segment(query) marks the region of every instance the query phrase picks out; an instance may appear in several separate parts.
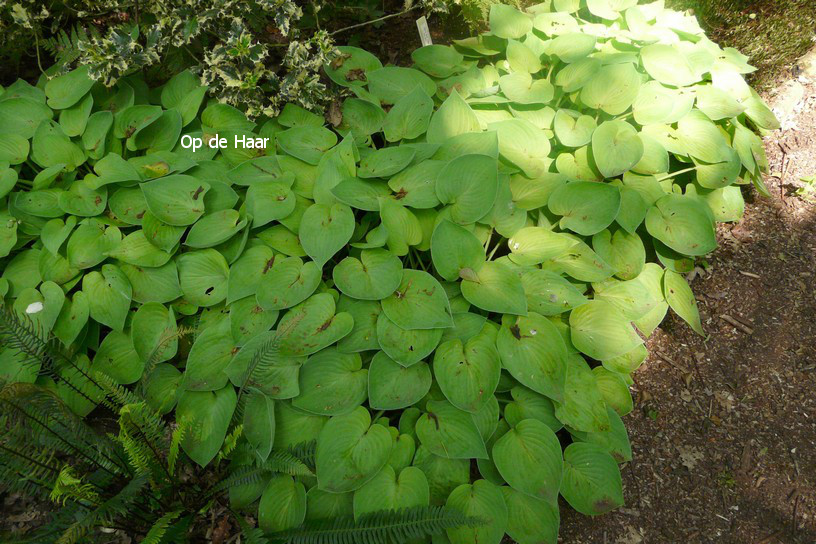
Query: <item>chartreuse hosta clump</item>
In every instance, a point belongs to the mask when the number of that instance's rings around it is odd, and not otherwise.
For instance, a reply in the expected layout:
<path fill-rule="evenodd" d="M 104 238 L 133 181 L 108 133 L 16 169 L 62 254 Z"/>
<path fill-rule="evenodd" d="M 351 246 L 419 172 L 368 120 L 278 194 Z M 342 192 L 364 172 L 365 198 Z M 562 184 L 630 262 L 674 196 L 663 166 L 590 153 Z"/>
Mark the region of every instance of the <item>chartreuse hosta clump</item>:
<path fill-rule="evenodd" d="M 630 375 L 646 357 L 644 342 L 671 308 L 699 334 L 703 332 L 694 297 L 683 274 L 716 246 L 715 221 L 737 221 L 743 212 L 741 185 L 760 182 L 766 163 L 759 134 L 777 126 L 773 115 L 742 77 L 753 70 L 742 55 L 708 41 L 693 18 L 654 4 L 637 6 L 634 0 L 555 0 L 520 11 L 506 5 L 492 6 L 489 32 L 448 46 L 432 45 L 413 52 L 413 67 L 384 66 L 371 53 L 348 46 L 325 72 L 349 93 L 338 126 L 326 128 L 322 118 L 293 106 L 257 125 L 229 106 L 208 102 L 196 79 L 184 72 L 156 90 L 133 78 L 105 90 L 77 71 L 33 87 L 18 81 L 0 96 L 0 162 L 2 290 L 6 305 L 58 340 L 85 372 L 63 371 L 53 382 L 11 349 L 1 352 L 4 379 L 48 383 L 77 414 L 90 413 L 96 392 L 82 380 L 101 373 L 144 393 L 155 410 L 192 429 L 183 434 L 182 450 L 200 466 L 213 461 L 227 442 L 233 464 L 262 463 L 273 451 L 316 441 L 315 477 L 268 476 L 229 489 L 234 508 L 259 509 L 260 527 L 271 533 L 292 529 L 309 520 L 425 505 L 445 505 L 483 522 L 448 530 L 433 542 L 498 543 L 506 533 L 519 542 L 555 542 L 559 524 L 558 495 L 582 514 L 598 515 L 623 504 L 619 465 L 632 457 L 622 417 L 632 410 Z M 227 139 L 226 149 L 182 146 L 182 134 L 207 141 L 216 135 Z M 235 147 L 235 136 L 270 138 L 266 149 Z M 180 340 L 174 333 L 182 328 L 196 331 Z"/>

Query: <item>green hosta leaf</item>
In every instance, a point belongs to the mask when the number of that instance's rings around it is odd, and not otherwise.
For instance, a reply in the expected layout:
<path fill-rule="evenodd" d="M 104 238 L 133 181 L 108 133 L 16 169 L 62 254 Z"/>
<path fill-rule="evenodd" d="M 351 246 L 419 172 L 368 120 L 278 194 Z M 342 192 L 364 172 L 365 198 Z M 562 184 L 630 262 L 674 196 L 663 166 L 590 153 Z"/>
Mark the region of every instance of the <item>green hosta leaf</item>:
<path fill-rule="evenodd" d="M 576 241 L 561 233 L 556 233 L 544 227 L 524 227 L 517 232 L 508 241 L 508 247 L 511 252 L 509 256 L 510 260 L 521 266 L 526 266 L 541 263 L 549 259 L 562 255 L 568 250 L 575 245 Z"/>
<path fill-rule="evenodd" d="M 377 341 L 380 348 L 391 358 L 400 364 L 407 367 L 417 363 L 433 352 L 442 337 L 444 328 L 422 329 L 404 329 L 396 324 L 383 313 L 377 318 L 376 331 Z"/>
<path fill-rule="evenodd" d="M 589 81 L 582 87 L 580 97 L 581 101 L 590 108 L 601 110 L 611 115 L 619 115 L 629 109 L 637 97 L 641 82 L 640 75 L 631 63 L 610 64 L 598 69 Z"/>
<path fill-rule="evenodd" d="M 589 432 L 603 432 L 609 430 L 609 421 L 604 398 L 597 384 L 596 377 L 581 355 L 572 354 L 568 362 L 564 401 L 556 404 L 555 416 L 563 423 L 573 429 Z"/>
<path fill-rule="evenodd" d="M 548 202 L 549 209 L 554 213 L 561 216 L 560 226 L 582 235 L 587 236 L 593 235 L 607 227 L 614 221 L 619 211 L 621 198 L 619 189 L 611 184 L 583 181 L 575 181 L 555 189 Z"/>
<path fill-rule="evenodd" d="M 527 419 L 518 423 L 495 442 L 492 452 L 493 459 L 502 477 L 515 489 L 531 496 L 551 502 L 556 500 L 561 482 L 562 468 L 561 446 L 554 432 L 546 424 L 534 419 Z"/>
<path fill-rule="evenodd" d="M 580 147 L 588 144 L 591 140 L 597 124 L 594 118 L 590 116 L 582 114 L 573 110 L 563 109 L 559 109 L 556 113 L 553 122 L 553 128 L 556 136 L 562 144 L 568 147 Z"/>
<path fill-rule="evenodd" d="M 136 352 L 129 333 L 113 330 L 105 337 L 95 355 L 93 361 L 94 369 L 108 375 L 116 382 L 120 384 L 129 384 L 137 382 L 142 375 L 144 367 L 144 362 Z"/>
<path fill-rule="evenodd" d="M 285 183 L 257 183 L 250 186 L 247 192 L 247 211 L 253 218 L 253 228 L 265 225 L 275 220 L 281 220 L 292 214 L 296 206 L 296 199 L 294 194 Z"/>
<path fill-rule="evenodd" d="M 547 135 L 526 119 L 513 119 L 489 124 L 488 128 L 497 132 L 499 144 L 499 151 L 502 157 L 511 163 L 519 167 L 528 177 L 535 178 L 545 173 L 551 161 L 547 158 L 550 150 L 550 144 Z"/>
<path fill-rule="evenodd" d="M 325 152 L 334 147 L 337 142 L 337 137 L 335 133 L 323 127 L 302 126 L 288 129 L 277 134 L 276 139 L 282 150 L 292 156 L 309 164 L 317 165 Z"/>
<path fill-rule="evenodd" d="M 491 312 L 519 315 L 527 315 L 527 304 L 524 290 L 521 280 L 516 272 L 508 266 L 499 262 L 490 261 L 483 264 L 474 274 L 470 273 L 463 275 L 461 286 L 462 294 L 466 300 L 478 308 Z"/>
<path fill-rule="evenodd" d="M 480 132 L 481 128 L 478 119 L 470 107 L 457 92 L 453 92 L 431 117 L 426 136 L 428 142 L 441 144 L 446 142 L 451 137 L 470 132 Z"/>
<path fill-rule="evenodd" d="M 436 455 L 450 459 L 461 459 L 484 458 L 488 457 L 484 442 L 470 413 L 460 410 L 446 401 L 428 401 L 426 408 L 427 412 L 416 422 L 416 433 L 422 445 Z"/>
<path fill-rule="evenodd" d="M 564 450 L 565 468 L 561 493 L 570 505 L 578 511 L 586 515 L 599 515 L 623 505 L 622 484 L 620 472 L 614 458 L 601 447 L 593 444 L 583 443 L 572 443 Z"/>
<path fill-rule="evenodd" d="M 508 512 L 507 534 L 516 542 L 520 544 L 557 544 L 560 520 L 558 507 L 557 503 L 545 501 L 520 492 L 510 487 L 504 486 L 500 488 L 503 493 Z"/>
<path fill-rule="evenodd" d="M 229 275 L 227 304 L 259 292 L 259 285 L 268 286 L 271 282 L 264 281 L 272 269 L 277 260 L 274 251 L 265 245 L 259 245 L 247 249 L 236 262 L 231 265 Z"/>
<path fill-rule="evenodd" d="M 596 39 L 593 35 L 577 32 L 573 32 L 559 35 L 549 44 L 548 53 L 558 57 L 564 62 L 571 63 L 582 59 L 594 51 L 596 43 Z"/>
<path fill-rule="evenodd" d="M 394 254 L 382 249 L 367 249 L 361 251 L 359 259 L 354 257 L 347 257 L 333 268 L 333 278 L 338 289 L 346 295 L 356 299 L 371 300 L 381 300 L 396 291 L 402 280 L 402 263 Z"/>
<path fill-rule="evenodd" d="M 436 192 L 439 199 L 443 204 L 449 204 L 450 216 L 453 221 L 462 224 L 472 223 L 480 219 L 488 213 L 495 202 L 498 188 L 498 180 L 497 161 L 485 155 L 464 155 L 449 162 L 439 174 L 436 186 Z"/>
<path fill-rule="evenodd" d="M 365 157 L 361 162 L 357 172 L 358 177 L 363 178 L 384 178 L 389 177 L 405 169 L 412 161 L 416 155 L 416 151 L 408 147 L 398 146 L 396 147 L 389 147 L 374 151 Z"/>
<path fill-rule="evenodd" d="M 25 97 L 5 98 L 0 104 L 0 134 L 14 134 L 24 139 L 32 138 L 41 122 L 52 119 L 53 111 L 40 101 Z"/>
<path fill-rule="evenodd" d="M 510 427 L 514 427 L 523 420 L 533 419 L 542 422 L 554 432 L 559 431 L 564 425 L 555 417 L 555 407 L 552 401 L 546 397 L 518 384 L 510 390 L 513 401 L 505 405 L 504 412 L 505 420 Z"/>
<path fill-rule="evenodd" d="M 448 298 L 441 284 L 427 272 L 417 270 L 405 269 L 402 275 L 402 280 L 396 291 L 388 297 L 382 300 L 383 312 L 391 321 L 401 328 L 410 330 L 442 328 L 452 326 L 451 310 Z"/>
<path fill-rule="evenodd" d="M 204 198 L 210 187 L 207 183 L 186 175 L 173 175 L 157 180 L 144 183 L 141 186 L 148 208 L 153 215 L 165 224 L 175 226 L 182 226 L 191 225 L 199 219 L 205 211 Z"/>
<path fill-rule="evenodd" d="M 592 432 L 588 433 L 572 430 L 571 433 L 574 439 L 582 442 L 586 442 L 597 445 L 608 451 L 617 462 L 620 463 L 631 461 L 632 457 L 632 450 L 626 430 L 620 416 L 611 407 L 607 407 L 607 411 L 610 422 L 610 430 L 602 432 Z"/>
<path fill-rule="evenodd" d="M 263 280 L 257 285 L 257 302 L 266 310 L 279 310 L 292 307 L 304 301 L 316 291 L 321 279 L 321 272 L 317 264 L 311 261 L 305 263 L 298 257 L 276 258 L 273 266 L 263 272 Z"/>
<path fill-rule="evenodd" d="M 485 480 L 478 480 L 471 484 L 462 484 L 452 491 L 446 502 L 447 507 L 461 511 L 465 515 L 483 519 L 486 523 L 471 527 L 464 527 L 445 530 L 451 544 L 468 544 L 476 542 L 487 544 L 499 544 L 503 537 L 507 526 L 508 510 L 502 493 L 499 487 Z M 493 4 L 494 8 L 501 4 Z"/>
<path fill-rule="evenodd" d="M 270 480 L 263 492 L 258 509 L 258 520 L 259 526 L 264 532 L 269 533 L 283 531 L 300 526 L 305 519 L 307 507 L 306 491 L 304 485 L 289 475 L 277 475 Z"/>
<path fill-rule="evenodd" d="M 31 159 L 41 167 L 46 168 L 61 164 L 68 170 L 73 170 L 85 162 L 86 158 L 84 151 L 69 139 L 58 125 L 52 121 L 43 121 L 39 126 L 34 134 L 31 144 Z M 24 161 L 28 154 L 28 142 L 15 135 L 5 135 L 0 138 L 0 160 L 5 160 L 14 165 Z"/>
<path fill-rule="evenodd" d="M 413 139 L 425 133 L 428 128 L 434 104 L 430 97 L 418 85 L 414 90 L 398 100 L 386 115 L 383 124 L 383 130 L 387 141 L 394 142 L 404 139 Z"/>
<path fill-rule="evenodd" d="M 358 354 L 342 354 L 334 348 L 328 348 L 310 357 L 301 368 L 299 377 L 300 393 L 292 402 L 293 406 L 308 412 L 320 415 L 339 415 L 348 413 L 363 403 L 367 399 L 368 370 L 362 368 L 362 361 Z"/>
<path fill-rule="evenodd" d="M 683 276 L 671 270 L 665 270 L 663 277 L 663 290 L 665 298 L 671 308 L 699 334 L 705 336 L 700 319 L 697 302 L 691 289 Z"/>
<path fill-rule="evenodd" d="M 82 290 L 86 293 L 89 302 L 90 316 L 96 321 L 118 331 L 123 330 L 128 311 L 130 307 L 132 288 L 128 279 L 120 269 L 114 265 L 107 264 L 102 266 L 101 273 L 97 271 L 90 272 L 83 277 Z"/>
<path fill-rule="evenodd" d="M 339 203 L 334 205 L 312 204 L 304 213 L 299 234 L 301 244 L 308 255 L 321 267 L 336 253 L 348 243 L 353 233 L 355 222 L 353 213 L 348 206 Z"/>
<path fill-rule="evenodd" d="M 424 362 L 420 362 L 407 367 L 395 362 L 383 352 L 377 352 L 369 365 L 368 386 L 369 404 L 373 409 L 382 410 L 388 410 L 403 409 L 416 403 L 427 394 L 431 386 L 432 378 L 428 365 Z"/>
<path fill-rule="evenodd" d="M 639 275 L 645 265 L 646 255 L 645 248 L 641 239 L 637 234 L 630 234 L 623 230 L 616 230 L 613 235 L 608 229 L 593 235 L 592 245 L 597 254 L 614 268 L 618 277 L 625 280 L 633 279 Z"/>
<path fill-rule="evenodd" d="M 524 271 L 521 275 L 521 281 L 526 297 L 529 310 L 545 316 L 558 315 L 587 302 L 587 298 L 570 282 L 554 272 L 534 268 Z"/>
<path fill-rule="evenodd" d="M 326 73 L 332 81 L 342 86 L 364 86 L 367 82 L 367 73 L 382 68 L 382 64 L 374 55 L 360 48 L 349 46 L 339 46 L 338 48 L 340 55 L 330 63 L 323 67 Z"/>
<path fill-rule="evenodd" d="M 537 55 L 529 48 L 525 44 L 509 38 L 506 50 L 506 56 L 512 72 L 524 72 L 534 74 L 542 69 L 542 65 Z"/>
<path fill-rule="evenodd" d="M 381 313 L 381 307 L 378 301 L 358 300 L 345 296 L 341 296 L 337 305 L 338 311 L 348 313 L 353 317 L 354 325 L 351 332 L 337 343 L 337 348 L 344 353 L 355 353 L 379 348 L 376 330 L 378 318 Z"/>
<path fill-rule="evenodd" d="M 467 229 L 448 220 L 442 220 L 434 230 L 431 240 L 431 253 L 435 269 L 442 278 L 449 281 L 455 281 L 463 274 L 473 276 L 481 267 L 484 263 L 486 258 L 484 249 L 478 238 Z"/>
<path fill-rule="evenodd" d="M 486 325 L 480 333 L 465 342 L 458 339 L 450 340 L 438 346 L 435 353 L 433 365 L 434 374 L 441 390 L 449 401 L 457 408 L 473 413 L 477 412 L 492 395 L 498 385 L 501 369 L 500 357 L 495 345 L 495 329 Z"/>
<path fill-rule="evenodd" d="M 648 74 L 658 81 L 667 85 L 678 87 L 688 86 L 699 81 L 699 76 L 695 74 L 692 67 L 686 57 L 675 46 L 660 44 L 654 44 L 644 47 L 640 52 L 643 65 Z"/>
<path fill-rule="evenodd" d="M 185 370 L 183 388 L 189 391 L 214 391 L 223 388 L 229 380 L 226 370 L 233 357 L 235 345 L 231 331 L 229 320 L 225 319 L 219 323 L 206 329 L 197 336 L 189 353 Z"/>
<path fill-rule="evenodd" d="M 414 213 L 393 198 L 379 197 L 380 213 L 388 247 L 391 252 L 399 256 L 407 255 L 410 246 L 416 246 L 422 242 L 422 227 Z"/>
<path fill-rule="evenodd" d="M 606 121 L 597 128 L 592 135 L 592 151 L 598 170 L 607 178 L 618 176 L 634 167 L 642 158 L 644 151 L 644 147 L 636 129 L 629 123 L 622 121 Z"/>
<path fill-rule="evenodd" d="M 176 419 L 180 425 L 184 425 L 186 430 L 182 436 L 181 447 L 194 462 L 201 466 L 205 466 L 216 456 L 224 441 L 232 415 L 237 403 L 236 393 L 232 385 L 213 392 L 185 391 L 180 394 L 176 411 Z"/>
<path fill-rule="evenodd" d="M 134 348 L 142 362 L 155 364 L 170 360 L 175 356 L 178 348 L 177 327 L 173 311 L 165 308 L 161 303 L 150 302 L 142 305 L 134 315 L 131 326 L 131 336 Z"/>
<path fill-rule="evenodd" d="M 375 477 L 354 493 L 354 516 L 358 518 L 366 514 L 384 510 L 396 510 L 418 506 L 428 506 L 430 498 L 429 484 L 425 475 L 420 469 L 413 467 L 406 467 L 397 475 L 393 468 L 386 465 Z"/>
<path fill-rule="evenodd" d="M 530 31 L 533 25 L 530 17 L 511 6 L 500 4 L 493 4 L 490 6 L 489 23 L 491 33 L 501 38 L 508 38 L 517 39 L 522 37 Z"/>
<path fill-rule="evenodd" d="M 702 201 L 693 197 L 671 194 L 660 198 L 648 212 L 645 221 L 648 232 L 657 239 L 665 244 L 670 248 L 685 255 L 704 255 L 714 250 L 717 246 L 713 219 L 710 211 Z"/>
<path fill-rule="evenodd" d="M 335 301 L 330 293 L 318 293 L 297 305 L 285 314 L 278 325 L 278 329 L 281 333 L 280 350 L 282 354 L 292 356 L 310 355 L 334 343 L 348 334 L 353 326 L 353 319 L 349 313 L 335 313 Z"/>
<path fill-rule="evenodd" d="M 627 383 L 623 376 L 615 372 L 609 371 L 603 366 L 592 369 L 598 389 L 608 407 L 612 408 L 616 412 L 622 416 L 631 412 L 633 408 L 633 401 Z"/>
<path fill-rule="evenodd" d="M 444 78 L 456 73 L 464 70 L 462 63 L 464 56 L 451 47 L 439 45 L 429 45 L 416 49 L 411 53 L 411 57 L 417 67 L 433 77 Z"/>
<path fill-rule="evenodd" d="M 297 396 L 299 392 L 298 377 L 300 367 L 306 358 L 285 356 L 276 351 L 277 339 L 277 331 L 267 331 L 259 334 L 246 341 L 223 369 L 233 385 L 255 388 L 273 399 L 288 399 Z M 278 408 L 285 414 L 289 413 L 283 407 L 283 403 L 276 403 L 276 442 L 286 443 L 287 419 L 283 420 Z M 301 437 L 284 447 L 315 438 L 301 428 Z M 323 420 L 315 416 L 310 416 L 301 411 L 296 411 L 299 419 L 314 422 Z M 293 423 L 295 428 L 304 421 Z M 227 340 L 222 340 L 225 347 Z"/>
<path fill-rule="evenodd" d="M 509 316 L 505 318 L 497 338 L 497 347 L 504 367 L 514 378 L 527 387 L 552 399 L 559 400 L 563 399 L 567 368 L 567 349 L 559 331 L 549 319 L 531 312 L 525 317 Z"/>
<path fill-rule="evenodd" d="M 53 331 L 54 335 L 67 347 L 76 340 L 85 326 L 89 318 L 90 306 L 87 295 L 82 291 L 77 291 L 70 300 L 66 297 L 57 320 L 54 324 Z"/>
<path fill-rule="evenodd" d="M 349 414 L 332 417 L 322 429 L 318 438 L 316 457 L 316 471 L 319 488 L 330 492 L 337 493 L 355 490 L 360 488 L 374 477 L 386 463 L 392 448 L 392 437 L 386 428 L 377 424 L 371 424 L 369 413 L 364 407 L 358 407 Z"/>
<path fill-rule="evenodd" d="M 535 79 L 529 74 L 525 72 L 513 72 L 499 77 L 499 85 L 502 92 L 509 100 L 515 103 L 524 105 L 547 104 L 553 99 L 554 93 L 553 85 L 547 79 Z"/>
<path fill-rule="evenodd" d="M 593 300 L 571 311 L 570 317 L 571 339 L 576 348 L 587 355 L 598 360 L 604 360 L 611 359 L 634 349 L 643 342 L 621 311 L 609 302 L 601 300 Z"/>
<path fill-rule="evenodd" d="M 436 90 L 436 86 L 431 78 L 417 70 L 410 68 L 388 66 L 375 70 L 371 70 L 366 73 L 369 91 L 382 103 L 389 104 L 394 104 L 402 98 L 410 93 L 418 86 L 427 96 L 433 96 Z"/>
<path fill-rule="evenodd" d="M 140 303 L 154 302 L 167 303 L 180 297 L 182 293 L 179 281 L 177 265 L 173 260 L 158 268 L 143 268 L 123 263 L 120 268 L 127 277 L 133 287 L 133 300 Z"/>
<path fill-rule="evenodd" d="M 89 75 L 90 66 L 86 65 L 78 68 L 65 74 L 49 80 L 45 86 L 45 93 L 48 100 L 48 106 L 56 110 L 66 109 L 77 103 L 91 88 L 95 81 Z"/>
<path fill-rule="evenodd" d="M 182 254 L 176 259 L 181 289 L 187 301 L 198 306 L 206 307 L 214 305 L 222 301 L 226 298 L 228 286 L 229 270 L 226 260 L 219 252 L 213 249 L 204 249 Z"/>

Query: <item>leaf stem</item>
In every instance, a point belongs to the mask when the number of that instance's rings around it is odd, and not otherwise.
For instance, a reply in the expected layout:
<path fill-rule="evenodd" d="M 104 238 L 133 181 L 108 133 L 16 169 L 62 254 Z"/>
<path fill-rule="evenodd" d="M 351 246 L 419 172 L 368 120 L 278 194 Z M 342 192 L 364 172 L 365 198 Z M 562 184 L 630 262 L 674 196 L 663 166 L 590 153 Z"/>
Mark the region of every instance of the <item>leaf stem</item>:
<path fill-rule="evenodd" d="M 657 178 L 657 181 L 663 181 L 691 171 L 697 170 L 697 166 L 693 166 L 695 167 L 692 167 L 681 170 L 671 173 L 665 175 L 659 178 Z"/>
<path fill-rule="evenodd" d="M 358 28 L 379 22 L 387 20 L 391 18 L 398 17 L 408 13 L 413 10 L 417 9 L 420 6 L 416 5 L 397 13 L 391 14 L 375 19 L 361 23 L 356 24 L 341 28 L 330 33 L 329 35 L 333 36 L 346 31 Z"/>

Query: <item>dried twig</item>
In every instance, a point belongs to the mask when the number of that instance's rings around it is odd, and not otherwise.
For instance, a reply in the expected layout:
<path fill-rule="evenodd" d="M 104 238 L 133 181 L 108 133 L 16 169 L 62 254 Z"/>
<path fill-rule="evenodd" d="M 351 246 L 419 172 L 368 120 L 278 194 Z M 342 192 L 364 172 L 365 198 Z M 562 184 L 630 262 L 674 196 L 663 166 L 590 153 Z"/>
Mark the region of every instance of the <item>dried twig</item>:
<path fill-rule="evenodd" d="M 733 326 L 739 330 L 749 335 L 753 334 L 754 330 L 750 327 L 740 322 L 734 318 L 729 315 L 725 314 L 721 314 L 719 317 Z"/>

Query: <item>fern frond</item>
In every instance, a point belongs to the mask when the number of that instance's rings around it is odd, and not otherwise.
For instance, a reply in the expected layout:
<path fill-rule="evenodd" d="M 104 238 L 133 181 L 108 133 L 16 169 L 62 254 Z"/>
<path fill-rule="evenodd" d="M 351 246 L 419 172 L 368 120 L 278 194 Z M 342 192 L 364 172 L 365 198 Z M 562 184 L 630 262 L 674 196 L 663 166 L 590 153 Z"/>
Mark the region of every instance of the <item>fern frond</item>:
<path fill-rule="evenodd" d="M 143 393 L 149 376 L 160 362 L 160 358 L 168 344 L 173 341 L 182 339 L 184 336 L 195 333 L 195 328 L 183 326 L 179 326 L 174 329 L 167 326 L 163 331 L 156 346 L 149 355 L 142 374 L 139 385 L 139 390 Z"/>
<path fill-rule="evenodd" d="M 57 477 L 50 495 L 50 499 L 54 502 L 58 504 L 64 505 L 67 500 L 72 500 L 81 504 L 88 505 L 93 505 L 98 503 L 99 499 L 99 494 L 94 490 L 94 486 L 87 483 L 83 483 L 72 466 L 66 465 L 62 469 Z"/>
<path fill-rule="evenodd" d="M 238 445 L 239 440 L 243 433 L 243 425 L 238 425 L 226 436 L 221 449 L 218 453 L 218 460 L 222 460 L 228 458 Z"/>
<path fill-rule="evenodd" d="M 294 476 L 315 476 L 311 467 L 299 457 L 285 450 L 273 450 L 263 465 L 266 468 L 271 471 L 282 473 Z"/>
<path fill-rule="evenodd" d="M 170 444 L 168 450 L 167 463 L 170 475 L 175 474 L 176 465 L 179 457 L 181 443 L 187 431 L 187 425 L 182 421 L 180 421 L 172 432 Z"/>
<path fill-rule="evenodd" d="M 235 515 L 234 516 L 238 523 L 241 532 L 242 540 L 247 544 L 269 544 L 269 540 L 264 535 L 263 531 L 256 527 L 251 526 L 241 515 Z"/>
<path fill-rule="evenodd" d="M 141 542 L 141 544 L 160 544 L 160 543 L 167 532 L 171 524 L 181 513 L 181 511 L 173 511 L 165 514 L 156 521 L 152 526 L 145 537 Z"/>
<path fill-rule="evenodd" d="M 315 460 L 317 440 L 312 440 L 299 443 L 293 446 L 289 447 L 287 451 L 300 460 L 312 470 L 315 470 Z"/>
<path fill-rule="evenodd" d="M 298 528 L 272 535 L 276 539 L 283 540 L 290 544 L 399 544 L 441 533 L 446 530 L 464 526 L 472 527 L 483 524 L 483 520 L 466 516 L 460 512 L 446 507 L 415 507 L 394 511 L 379 511 L 362 516 L 356 521 L 351 517 L 347 517 L 309 522 Z"/>
<path fill-rule="evenodd" d="M 150 473 L 156 478 L 160 478 L 163 474 L 172 479 L 169 472 L 165 466 L 165 462 L 160 452 L 164 450 L 165 424 L 158 415 L 143 402 L 125 405 L 121 408 L 119 422 L 120 432 L 118 438 L 128 456 L 131 464 L 138 474 Z"/>

